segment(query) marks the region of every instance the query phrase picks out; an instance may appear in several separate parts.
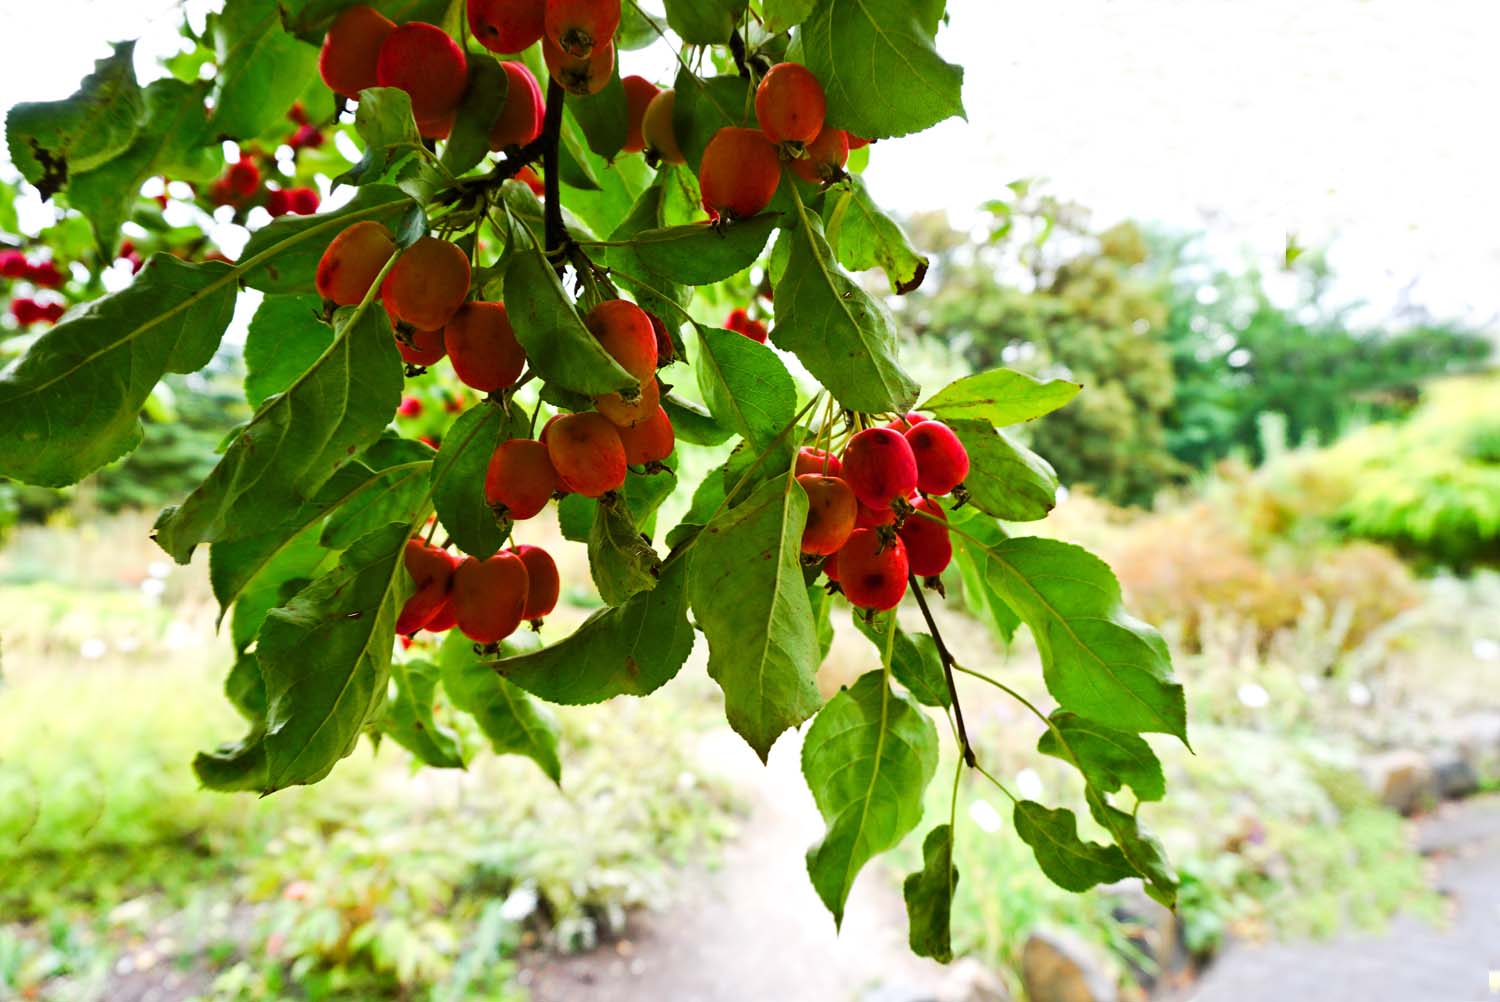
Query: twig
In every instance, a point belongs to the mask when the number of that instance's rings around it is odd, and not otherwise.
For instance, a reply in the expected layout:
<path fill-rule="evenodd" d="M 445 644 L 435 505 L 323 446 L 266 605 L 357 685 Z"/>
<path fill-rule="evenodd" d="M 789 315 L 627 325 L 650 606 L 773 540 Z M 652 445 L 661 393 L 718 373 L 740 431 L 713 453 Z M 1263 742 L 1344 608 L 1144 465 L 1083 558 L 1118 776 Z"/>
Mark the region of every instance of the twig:
<path fill-rule="evenodd" d="M 566 249 L 569 238 L 563 220 L 560 191 L 559 146 L 566 91 L 554 77 L 549 81 L 542 134 L 545 196 L 544 214 L 545 228 L 545 254 L 552 262 L 560 277 L 565 266 Z"/>
<path fill-rule="evenodd" d="M 915 575 L 909 574 L 910 587 L 938 649 L 956 721 L 961 753 L 965 762 L 972 768 L 978 768 L 976 755 L 967 735 L 953 673 L 955 661 L 941 635 Z"/>

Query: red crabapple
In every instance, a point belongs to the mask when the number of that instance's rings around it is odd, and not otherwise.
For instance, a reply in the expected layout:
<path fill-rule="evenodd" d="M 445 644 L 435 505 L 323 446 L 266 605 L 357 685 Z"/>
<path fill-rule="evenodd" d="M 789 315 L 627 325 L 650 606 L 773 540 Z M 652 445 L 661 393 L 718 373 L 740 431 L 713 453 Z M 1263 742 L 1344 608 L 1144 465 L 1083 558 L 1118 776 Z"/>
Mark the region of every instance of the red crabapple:
<path fill-rule="evenodd" d="M 584 318 L 584 323 L 607 353 L 628 373 L 643 384 L 654 377 L 657 359 L 655 332 L 646 313 L 634 304 L 624 300 L 616 299 L 602 302 L 591 310 Z"/>
<path fill-rule="evenodd" d="M 766 326 L 759 321 L 751 319 L 747 311 L 742 308 L 736 308 L 729 315 L 725 322 L 726 329 L 739 333 L 752 340 L 762 344 L 766 342 L 768 334 Z"/>
<path fill-rule="evenodd" d="M 908 585 L 909 565 L 905 547 L 900 538 L 885 541 L 877 529 L 856 529 L 838 555 L 838 579 L 843 592 L 854 606 L 882 611 L 891 609 L 900 603 Z"/>
<path fill-rule="evenodd" d="M 594 48 L 591 54 L 581 58 L 568 55 L 544 37 L 542 44 L 544 61 L 550 75 L 569 93 L 580 96 L 596 94 L 609 84 L 614 70 L 615 48 L 612 42 Z"/>
<path fill-rule="evenodd" d="M 780 180 L 780 159 L 775 147 L 761 131 L 740 127 L 724 127 L 717 131 L 705 149 L 699 171 L 699 177 L 703 206 L 712 214 L 736 219 L 756 215 L 770 204 Z"/>
<path fill-rule="evenodd" d="M 836 455 L 814 447 L 801 447 L 797 458 L 795 471 L 796 475 L 814 474 L 822 476 L 838 477 L 842 476 L 842 463 Z"/>
<path fill-rule="evenodd" d="M 946 512 L 933 499 L 921 498 L 914 503 L 914 512 L 907 517 L 898 533 L 906 547 L 911 573 L 923 577 L 940 575 L 951 562 L 953 554 L 952 542 L 946 523 Z"/>
<path fill-rule="evenodd" d="M 770 69 L 758 86 L 755 97 L 757 119 L 766 137 L 774 143 L 792 142 L 811 143 L 823 129 L 826 106 L 824 90 L 812 72 L 805 67 L 795 63 L 780 63 Z"/>
<path fill-rule="evenodd" d="M 858 506 L 858 500 L 842 478 L 812 474 L 797 476 L 797 481 L 806 493 L 809 507 L 801 544 L 802 553 L 827 556 L 838 552 L 845 544 L 854 530 Z"/>
<path fill-rule="evenodd" d="M 410 345 L 398 335 L 396 339 L 398 350 L 404 362 L 411 366 L 429 367 L 442 360 L 446 353 L 444 331 L 440 328 L 433 330 L 415 330 L 411 332 Z"/>
<path fill-rule="evenodd" d="M 838 179 L 848 159 L 849 152 L 846 134 L 841 130 L 825 126 L 815 139 L 805 146 L 806 156 L 791 161 L 792 170 L 801 178 L 811 183 L 819 183 Z"/>
<path fill-rule="evenodd" d="M 917 466 L 911 447 L 900 433 L 888 428 L 868 428 L 851 437 L 842 457 L 844 476 L 860 501 L 871 508 L 885 508 L 897 497 L 905 498 L 915 490 L 917 485 Z"/>
<path fill-rule="evenodd" d="M 904 434 L 916 460 L 918 473 L 917 488 L 927 494 L 947 494 L 963 482 L 969 471 L 969 457 L 958 437 L 946 424 L 935 420 L 923 420 Z"/>
<path fill-rule="evenodd" d="M 641 76 L 633 75 L 622 78 L 622 84 L 625 91 L 627 108 L 627 139 L 621 151 L 629 153 L 638 152 L 644 150 L 643 123 L 646 110 L 660 92 L 655 85 Z"/>
<path fill-rule="evenodd" d="M 513 385 L 520 376 L 525 364 L 525 353 L 517 340 L 504 306 L 500 303 L 484 302 L 469 302 L 458 308 L 444 328 L 444 340 L 447 354 L 459 379 L 473 389 L 488 393 Z"/>
<path fill-rule="evenodd" d="M 419 539 L 410 539 L 406 544 L 403 556 L 405 569 L 416 585 L 415 591 L 404 604 L 396 623 L 396 634 L 409 635 L 424 627 L 436 614 L 447 599 L 457 561 L 445 550 L 427 545 Z"/>
<path fill-rule="evenodd" d="M 547 0 L 545 7 L 544 28 L 546 41 L 572 57 L 583 58 L 612 41 L 621 19 L 621 0 Z"/>
<path fill-rule="evenodd" d="M 560 482 L 567 491 L 593 498 L 620 487 L 624 482 L 627 470 L 626 454 L 617 428 L 601 415 L 593 412 L 565 415 L 544 432 L 547 450 Z"/>
<path fill-rule="evenodd" d="M 397 25 L 369 5 L 356 4 L 344 9 L 333 22 L 323 41 L 319 58 L 319 68 L 323 80 L 330 89 L 348 98 L 356 98 L 361 90 L 378 86 L 377 67 L 381 48 Z"/>
<path fill-rule="evenodd" d="M 677 139 L 674 125 L 675 101 L 675 90 L 664 90 L 655 96 L 647 107 L 642 120 L 642 137 L 645 149 L 664 164 L 684 164 L 685 159 Z"/>
<path fill-rule="evenodd" d="M 500 443 L 491 458 L 486 472 L 485 493 L 487 501 L 504 515 L 518 521 L 532 518 L 542 511 L 558 488 L 558 480 L 545 443 L 530 439 L 513 439 Z"/>
<path fill-rule="evenodd" d="M 451 600 L 453 614 L 458 628 L 476 643 L 487 644 L 498 642 L 513 633 L 522 621 L 528 598 L 529 583 L 526 565 L 515 553 L 502 551 L 482 562 L 470 556 L 459 565 L 453 576 Z"/>
<path fill-rule="evenodd" d="M 457 107 L 467 86 L 467 63 L 463 51 L 453 39 L 438 26 L 414 20 L 400 26 L 390 33 L 380 48 L 376 69 L 379 86 L 400 88 L 410 96 L 414 116 L 419 121 L 434 122 Z"/>
<path fill-rule="evenodd" d="M 382 287 L 382 296 L 386 306 L 393 316 L 421 330 L 433 330 L 443 327 L 467 297 L 470 280 L 469 257 L 455 244 L 426 235 L 405 250 L 387 275 Z"/>
<path fill-rule="evenodd" d="M 543 129 L 544 103 L 540 86 L 528 67 L 524 63 L 509 61 L 500 63 L 507 76 L 507 90 L 504 104 L 489 134 L 490 150 L 498 151 L 509 146 L 523 146 L 537 138 Z"/>
<path fill-rule="evenodd" d="M 522 615 L 524 620 L 530 621 L 535 625 L 554 610 L 560 593 L 560 579 L 556 564 L 552 557 L 544 548 L 522 544 L 511 549 L 526 567 L 528 574 L 528 588 L 526 604 Z"/>
<path fill-rule="evenodd" d="M 467 0 L 467 17 L 472 34 L 485 48 L 498 53 L 520 53 L 543 37 L 546 0 Z"/>
<path fill-rule="evenodd" d="M 638 424 L 652 416 L 659 409 L 660 397 L 660 389 L 657 381 L 654 377 L 641 386 L 639 394 L 634 402 L 627 402 L 621 393 L 613 393 L 596 397 L 594 401 L 597 410 L 613 424 L 620 428 L 630 427 Z"/>
<path fill-rule="evenodd" d="M 331 242 L 323 254 L 316 269 L 316 287 L 323 298 L 339 305 L 353 305 L 362 301 L 376 278 L 396 249 L 390 231 L 381 223 L 368 220 L 355 223 L 341 231 Z"/>
<path fill-rule="evenodd" d="M 665 460 L 675 449 L 675 432 L 669 417 L 659 404 L 648 418 L 635 424 L 617 429 L 624 450 L 627 463 L 631 465 L 643 465 Z"/>

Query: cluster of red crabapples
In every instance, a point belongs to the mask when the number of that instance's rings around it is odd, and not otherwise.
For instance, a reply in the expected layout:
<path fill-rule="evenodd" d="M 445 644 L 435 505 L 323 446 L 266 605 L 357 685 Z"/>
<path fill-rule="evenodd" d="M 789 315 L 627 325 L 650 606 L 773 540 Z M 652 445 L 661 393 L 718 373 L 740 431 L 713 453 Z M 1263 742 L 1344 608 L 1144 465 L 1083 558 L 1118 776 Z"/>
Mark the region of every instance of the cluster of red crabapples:
<path fill-rule="evenodd" d="M 25 281 L 39 289 L 59 289 L 64 283 L 67 277 L 54 261 L 47 259 L 30 260 L 21 250 L 7 249 L 0 252 L 0 279 Z M 56 323 L 66 311 L 66 304 L 61 302 L 42 302 L 30 296 L 14 296 L 10 304 L 10 311 L 17 324 L 24 328 L 36 323 Z"/>
<path fill-rule="evenodd" d="M 969 471 L 969 458 L 957 435 L 944 423 L 911 413 L 882 427 L 869 427 L 852 435 L 840 458 L 815 447 L 802 448 L 796 462 L 797 480 L 808 496 L 809 508 L 800 549 L 811 558 L 825 557 L 824 574 L 856 607 L 880 611 L 895 608 L 905 594 L 910 577 L 938 577 L 952 560 L 952 547 L 945 509 L 933 498 L 951 493 L 962 498 L 962 484 Z"/>
<path fill-rule="evenodd" d="M 537 438 L 512 438 L 498 444 L 490 460 L 483 488 L 496 517 L 518 523 L 537 516 L 553 498 L 572 493 L 595 499 L 622 487 L 630 466 L 651 471 L 675 449 L 675 431 L 661 403 L 656 367 L 671 360 L 670 341 L 660 321 L 627 300 L 601 301 L 582 320 L 601 346 L 638 384 L 634 390 L 595 397 L 592 410 L 552 416 Z M 317 291 L 334 305 L 356 305 L 373 291 L 393 321 L 399 353 L 415 373 L 448 357 L 459 380 L 480 393 L 493 394 L 516 386 L 527 360 L 502 302 L 467 301 L 470 284 L 469 258 L 454 243 L 423 236 L 397 258 L 377 290 L 373 284 L 396 248 L 389 231 L 379 222 L 363 221 L 345 228 L 327 247 L 316 270 Z M 419 588 L 402 612 L 399 633 L 457 628 L 478 643 L 491 644 L 509 635 L 524 620 L 536 621 L 550 611 L 557 597 L 557 574 L 549 555 L 536 547 L 518 547 L 481 561 L 457 558 L 415 541 L 407 550 L 406 566 Z M 532 578 L 519 572 L 516 560 L 528 563 Z"/>

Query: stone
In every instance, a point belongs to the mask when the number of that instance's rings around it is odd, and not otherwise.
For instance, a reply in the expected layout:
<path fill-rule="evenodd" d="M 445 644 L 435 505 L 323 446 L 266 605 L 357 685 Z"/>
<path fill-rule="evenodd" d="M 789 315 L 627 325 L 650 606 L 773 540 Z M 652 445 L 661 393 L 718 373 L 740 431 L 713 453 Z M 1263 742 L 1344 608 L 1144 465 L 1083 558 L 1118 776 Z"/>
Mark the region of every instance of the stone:
<path fill-rule="evenodd" d="M 1067 930 L 1034 930 L 1027 938 L 1022 951 L 1022 979 L 1029 1002 L 1118 1002 L 1118 992 L 1109 962 L 1101 950 Z"/>
<path fill-rule="evenodd" d="M 1177 919 L 1173 912 L 1146 894 L 1139 881 L 1121 882 L 1109 891 L 1112 899 L 1111 914 L 1130 943 L 1134 945 L 1146 962 L 1141 964 L 1133 958 L 1127 960 L 1129 972 L 1135 981 L 1148 990 L 1152 990 L 1174 973 L 1185 969 L 1190 961 Z"/>
<path fill-rule="evenodd" d="M 1472 764 L 1456 749 L 1443 749 L 1432 754 L 1429 759 L 1429 766 L 1433 775 L 1433 782 L 1438 796 L 1443 799 L 1457 799 L 1469 796 L 1478 791 L 1480 784 L 1478 775 Z"/>
<path fill-rule="evenodd" d="M 995 972 L 974 957 L 962 957 L 953 962 L 939 986 L 937 996 L 939 1002 L 1012 1002 L 1012 997 L 1006 985 Z"/>
<path fill-rule="evenodd" d="M 1419 808 L 1435 802 L 1437 794 L 1432 770 L 1426 756 L 1409 749 L 1400 749 L 1371 756 L 1364 763 L 1364 772 L 1370 788 L 1383 804 L 1404 814 L 1410 814 Z"/>

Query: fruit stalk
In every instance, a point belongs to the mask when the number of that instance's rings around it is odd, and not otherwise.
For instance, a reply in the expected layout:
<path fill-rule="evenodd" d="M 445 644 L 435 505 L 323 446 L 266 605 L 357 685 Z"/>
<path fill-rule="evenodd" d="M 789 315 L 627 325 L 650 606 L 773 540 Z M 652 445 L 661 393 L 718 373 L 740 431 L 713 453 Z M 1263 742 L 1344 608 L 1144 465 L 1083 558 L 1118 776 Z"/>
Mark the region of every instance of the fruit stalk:
<path fill-rule="evenodd" d="M 561 212 L 559 156 L 560 135 L 566 92 L 560 83 L 554 78 L 549 80 L 545 107 L 542 137 L 545 196 L 544 214 L 545 226 L 545 253 L 561 276 L 565 263 L 567 236 Z"/>
<path fill-rule="evenodd" d="M 953 707 L 960 748 L 964 762 L 972 768 L 977 768 L 977 759 L 967 734 L 953 672 L 955 661 L 941 635 L 915 575 L 909 575 L 909 588 L 917 603 L 936 645 L 943 668 L 951 702 Z"/>

